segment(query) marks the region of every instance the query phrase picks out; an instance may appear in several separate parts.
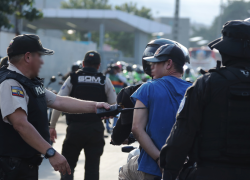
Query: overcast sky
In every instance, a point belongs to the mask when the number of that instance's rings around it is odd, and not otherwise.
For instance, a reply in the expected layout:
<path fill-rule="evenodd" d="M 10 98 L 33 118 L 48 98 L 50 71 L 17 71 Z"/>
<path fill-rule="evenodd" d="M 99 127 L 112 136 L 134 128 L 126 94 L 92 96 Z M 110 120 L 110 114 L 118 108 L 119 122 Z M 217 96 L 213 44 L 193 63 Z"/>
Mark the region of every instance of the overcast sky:
<path fill-rule="evenodd" d="M 211 25 L 212 22 L 215 16 L 217 16 L 219 13 L 220 0 L 180 0 L 180 17 L 186 17 L 190 18 L 191 22 L 202 23 L 206 25 Z M 164 16 L 173 17 L 174 15 L 175 4 L 175 0 L 122 0 L 109 0 L 110 3 L 114 5 L 118 5 L 123 4 L 123 3 L 133 1 L 131 2 L 136 2 L 139 7 L 144 6 L 152 9 L 153 15 L 155 17 Z M 227 0 L 223 0 L 223 2 L 227 3 Z"/>

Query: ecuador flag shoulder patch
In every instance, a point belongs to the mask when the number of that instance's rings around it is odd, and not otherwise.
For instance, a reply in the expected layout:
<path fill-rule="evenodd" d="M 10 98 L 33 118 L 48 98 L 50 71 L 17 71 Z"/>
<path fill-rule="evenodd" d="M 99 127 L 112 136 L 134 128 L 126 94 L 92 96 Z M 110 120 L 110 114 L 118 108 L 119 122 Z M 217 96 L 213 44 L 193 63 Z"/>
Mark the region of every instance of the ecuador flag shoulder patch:
<path fill-rule="evenodd" d="M 21 97 L 24 98 L 24 93 L 21 87 L 15 86 L 11 86 L 12 95 L 15 96 Z"/>

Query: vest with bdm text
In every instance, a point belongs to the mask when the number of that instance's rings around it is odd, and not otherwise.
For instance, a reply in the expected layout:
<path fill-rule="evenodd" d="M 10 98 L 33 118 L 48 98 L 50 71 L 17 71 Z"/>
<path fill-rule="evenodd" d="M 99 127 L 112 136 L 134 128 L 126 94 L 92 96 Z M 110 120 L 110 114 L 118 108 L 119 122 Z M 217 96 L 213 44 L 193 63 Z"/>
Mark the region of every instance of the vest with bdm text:
<path fill-rule="evenodd" d="M 26 92 L 29 97 L 28 108 L 28 114 L 27 119 L 34 127 L 43 138 L 49 143 L 49 130 L 47 114 L 47 106 L 44 87 L 41 81 L 41 79 L 37 78 L 31 80 L 24 76 L 13 71 L 9 70 L 5 67 L 0 68 L 0 84 L 5 80 L 9 79 L 13 79 L 17 81 L 22 85 Z M 30 158 L 42 153 L 40 153 L 25 142 L 21 137 L 18 132 L 14 129 L 12 125 L 4 122 L 2 118 L 2 113 L 0 116 L 0 156 L 14 157 L 23 158 Z M 18 98 L 23 98 L 24 94 L 18 89 L 12 89 L 12 94 L 19 96 Z"/>
<path fill-rule="evenodd" d="M 84 68 L 83 70 L 79 70 L 75 73 L 70 73 L 72 88 L 72 92 L 71 90 L 70 96 L 78 99 L 90 101 L 103 102 L 107 102 L 107 97 L 105 91 L 105 85 L 106 77 L 101 73 L 96 72 L 91 68 L 87 70 Z M 82 114 L 66 114 L 66 118 L 68 125 L 71 121 L 75 121 L 84 122 L 88 121 L 92 122 L 101 121 L 101 119 L 94 113 L 86 113 Z"/>

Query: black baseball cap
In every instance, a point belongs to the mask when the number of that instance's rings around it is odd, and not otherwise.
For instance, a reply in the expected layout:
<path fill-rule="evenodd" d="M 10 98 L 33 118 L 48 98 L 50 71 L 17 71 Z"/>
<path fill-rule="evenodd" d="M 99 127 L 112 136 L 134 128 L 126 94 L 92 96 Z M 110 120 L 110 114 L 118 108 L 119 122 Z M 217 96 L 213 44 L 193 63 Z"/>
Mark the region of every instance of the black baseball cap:
<path fill-rule="evenodd" d="M 156 51 L 154 55 L 155 56 L 147 57 L 143 58 L 143 60 L 150 62 L 163 62 L 169 60 L 167 59 L 171 59 L 176 63 L 182 66 L 184 66 L 186 59 L 184 54 L 182 50 L 178 45 L 174 44 L 167 44 L 160 46 Z"/>
<path fill-rule="evenodd" d="M 91 64 L 100 64 L 101 62 L 100 54 L 98 52 L 94 51 L 89 51 L 85 54 L 84 61 L 85 62 Z"/>
<path fill-rule="evenodd" d="M 16 37 L 12 39 L 7 49 L 7 53 L 9 57 L 21 54 L 24 54 L 28 52 L 37 52 L 43 55 L 53 55 L 54 53 L 54 51 L 43 47 L 41 42 L 39 36 L 31 34 L 24 34 L 22 35 L 16 36 Z"/>
<path fill-rule="evenodd" d="M 250 43 L 250 22 L 247 20 L 233 20 L 225 23 L 221 32 L 223 36 L 209 43 L 208 45 L 211 49 L 215 48 L 221 52 L 231 56 L 245 58 L 250 58 L 250 49 L 249 51 Z"/>

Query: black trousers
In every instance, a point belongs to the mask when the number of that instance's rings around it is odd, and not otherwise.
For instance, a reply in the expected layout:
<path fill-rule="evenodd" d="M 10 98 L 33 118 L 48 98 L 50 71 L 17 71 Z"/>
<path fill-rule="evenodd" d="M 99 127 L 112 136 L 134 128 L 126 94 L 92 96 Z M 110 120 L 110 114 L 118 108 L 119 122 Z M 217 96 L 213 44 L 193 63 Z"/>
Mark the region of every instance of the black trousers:
<path fill-rule="evenodd" d="M 195 169 L 193 169 L 193 170 L 189 175 L 187 179 L 188 180 L 243 180 L 250 179 L 250 168 L 241 168 L 217 167 L 199 167 Z"/>
<path fill-rule="evenodd" d="M 62 150 L 62 154 L 67 160 L 71 168 L 72 173 L 71 175 L 65 174 L 67 175 L 61 175 L 61 180 L 73 180 L 73 175 L 81 150 L 83 149 L 85 153 L 85 180 L 99 180 L 99 170 L 100 158 L 103 153 L 103 149 L 105 144 L 104 137 L 104 127 L 102 121 L 93 123 L 91 122 L 72 122 L 68 125 L 66 137 L 64 141 Z"/>
<path fill-rule="evenodd" d="M 0 167 L 0 180 L 38 180 L 38 165 L 32 165 L 19 159 L 7 157 L 0 157 L 0 162 L 1 160 Z"/>

